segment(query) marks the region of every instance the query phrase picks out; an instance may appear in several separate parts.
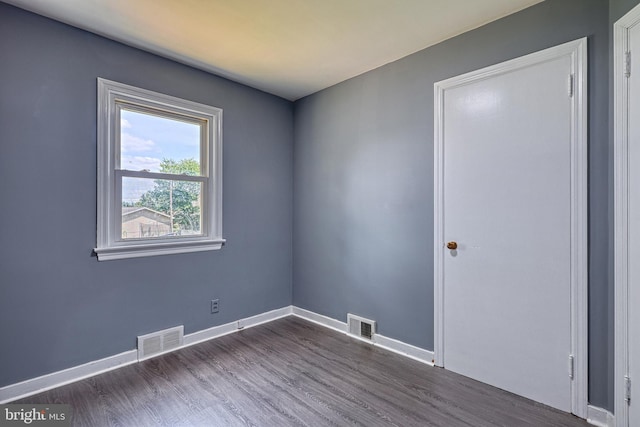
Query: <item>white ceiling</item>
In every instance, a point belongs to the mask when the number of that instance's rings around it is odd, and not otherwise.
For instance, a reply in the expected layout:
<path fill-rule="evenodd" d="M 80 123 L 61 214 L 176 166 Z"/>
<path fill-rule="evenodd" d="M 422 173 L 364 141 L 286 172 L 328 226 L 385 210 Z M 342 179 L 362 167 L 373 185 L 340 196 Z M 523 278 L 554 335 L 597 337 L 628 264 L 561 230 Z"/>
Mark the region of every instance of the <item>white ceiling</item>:
<path fill-rule="evenodd" d="M 454 36 L 535 4 L 543 0 L 2 0 L 16 6 L 231 79 L 291 100 L 297 99 L 403 57 Z"/>

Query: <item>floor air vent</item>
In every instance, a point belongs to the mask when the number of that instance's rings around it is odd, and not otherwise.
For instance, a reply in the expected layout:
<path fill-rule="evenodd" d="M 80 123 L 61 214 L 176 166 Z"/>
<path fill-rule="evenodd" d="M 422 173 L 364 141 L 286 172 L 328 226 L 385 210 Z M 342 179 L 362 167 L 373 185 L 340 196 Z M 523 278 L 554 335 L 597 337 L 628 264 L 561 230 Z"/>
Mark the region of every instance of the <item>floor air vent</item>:
<path fill-rule="evenodd" d="M 137 337 L 138 361 L 144 360 L 159 354 L 181 347 L 183 343 L 184 329 L 183 325 L 177 327 L 171 328 Z"/>
<path fill-rule="evenodd" d="M 348 331 L 350 335 L 353 335 L 363 339 L 372 340 L 375 330 L 376 322 L 372 320 L 367 319 L 351 314 L 347 314 L 348 326 Z"/>

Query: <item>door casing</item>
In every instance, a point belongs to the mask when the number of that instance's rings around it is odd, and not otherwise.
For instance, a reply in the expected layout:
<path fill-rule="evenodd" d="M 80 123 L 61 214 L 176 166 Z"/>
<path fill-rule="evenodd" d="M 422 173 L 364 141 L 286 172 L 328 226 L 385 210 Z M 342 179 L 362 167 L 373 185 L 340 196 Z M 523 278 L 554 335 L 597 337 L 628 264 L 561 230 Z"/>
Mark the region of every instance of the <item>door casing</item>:
<path fill-rule="evenodd" d="M 571 351 L 573 358 L 573 378 L 571 384 L 571 412 L 579 417 L 586 418 L 588 402 L 588 347 L 587 312 L 588 252 L 587 189 L 587 39 L 584 38 L 442 81 L 434 84 L 434 288 L 434 364 L 444 367 L 444 250 L 445 246 L 444 223 L 444 96 L 447 89 L 506 73 L 542 62 L 567 56 L 571 59 L 573 80 L 568 82 L 567 89 L 572 91 L 570 159 L 571 223 L 570 291 Z"/>
<path fill-rule="evenodd" d="M 614 154 L 615 242 L 615 368 L 614 388 L 615 392 L 614 402 L 615 422 L 618 427 L 629 427 L 629 407 L 626 400 L 626 378 L 629 374 L 629 322 L 631 306 L 628 301 L 630 288 L 629 277 L 630 262 L 629 257 L 629 228 L 628 223 L 630 215 L 629 207 L 631 186 L 629 158 L 630 146 L 630 134 L 629 130 L 630 116 L 629 103 L 630 87 L 626 72 L 626 53 L 630 51 L 629 31 L 635 26 L 640 24 L 640 4 L 614 24 Z"/>

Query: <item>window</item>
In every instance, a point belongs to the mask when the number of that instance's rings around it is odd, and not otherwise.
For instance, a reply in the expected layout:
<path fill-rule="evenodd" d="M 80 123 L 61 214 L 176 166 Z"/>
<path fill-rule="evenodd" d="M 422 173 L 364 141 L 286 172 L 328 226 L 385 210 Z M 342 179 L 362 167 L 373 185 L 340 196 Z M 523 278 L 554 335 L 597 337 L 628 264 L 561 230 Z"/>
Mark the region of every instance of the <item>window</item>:
<path fill-rule="evenodd" d="M 100 260 L 106 260 L 220 249 L 224 241 L 222 237 L 222 172 L 221 109 L 98 78 L 98 181 L 97 246 L 94 250 Z"/>

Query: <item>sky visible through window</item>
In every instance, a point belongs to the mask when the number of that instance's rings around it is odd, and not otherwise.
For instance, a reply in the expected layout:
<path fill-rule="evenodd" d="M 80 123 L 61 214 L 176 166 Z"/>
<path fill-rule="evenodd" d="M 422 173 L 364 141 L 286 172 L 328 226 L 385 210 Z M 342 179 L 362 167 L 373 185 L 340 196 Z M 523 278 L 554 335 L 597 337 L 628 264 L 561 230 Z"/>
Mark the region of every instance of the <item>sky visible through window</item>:
<path fill-rule="evenodd" d="M 121 169 L 136 171 L 147 170 L 151 172 L 160 172 L 160 164 L 165 159 L 170 159 L 177 162 L 187 159 L 192 159 L 199 163 L 200 155 L 200 125 L 122 109 L 121 114 Z M 154 187 L 154 180 L 148 179 L 139 179 L 136 186 L 128 185 L 123 187 L 123 203 L 136 203 L 143 194 Z"/>

